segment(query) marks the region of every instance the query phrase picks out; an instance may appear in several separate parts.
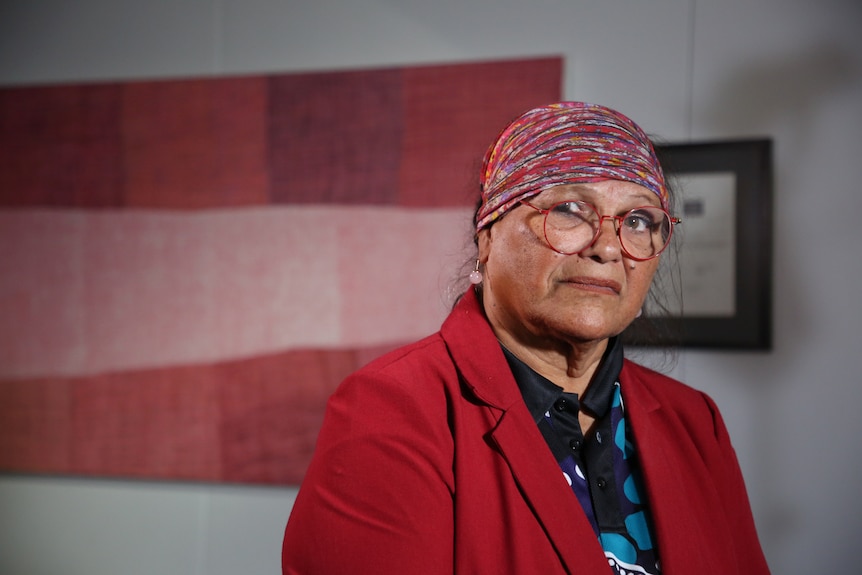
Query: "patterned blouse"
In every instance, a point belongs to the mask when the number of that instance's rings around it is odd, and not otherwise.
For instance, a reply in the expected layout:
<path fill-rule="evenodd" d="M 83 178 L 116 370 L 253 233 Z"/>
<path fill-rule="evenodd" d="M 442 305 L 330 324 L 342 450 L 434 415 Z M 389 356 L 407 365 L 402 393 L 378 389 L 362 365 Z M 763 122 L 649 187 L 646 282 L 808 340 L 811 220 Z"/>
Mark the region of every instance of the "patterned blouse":
<path fill-rule="evenodd" d="M 565 391 L 537 373 L 507 350 L 503 350 L 527 406 L 592 526 L 608 560 L 612 573 L 623 575 L 646 574 L 657 575 L 660 571 L 646 495 L 637 458 L 636 445 L 630 429 L 626 426 L 624 405 L 619 377 L 623 361 L 622 343 L 616 338 L 612 338 L 601 364 L 583 397 Z M 580 409 L 595 417 L 595 423 L 585 438 L 577 418 Z"/>

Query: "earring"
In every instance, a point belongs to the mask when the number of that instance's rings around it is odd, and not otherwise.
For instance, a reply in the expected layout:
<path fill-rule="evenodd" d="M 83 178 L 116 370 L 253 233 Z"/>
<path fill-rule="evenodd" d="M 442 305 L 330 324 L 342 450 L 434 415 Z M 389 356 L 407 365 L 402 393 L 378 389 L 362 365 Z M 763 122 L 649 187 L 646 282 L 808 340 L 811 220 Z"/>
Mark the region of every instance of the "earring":
<path fill-rule="evenodd" d="M 469 275 L 469 280 L 472 285 L 480 284 L 483 280 L 482 274 L 479 270 L 479 260 L 477 257 L 475 268 Z"/>

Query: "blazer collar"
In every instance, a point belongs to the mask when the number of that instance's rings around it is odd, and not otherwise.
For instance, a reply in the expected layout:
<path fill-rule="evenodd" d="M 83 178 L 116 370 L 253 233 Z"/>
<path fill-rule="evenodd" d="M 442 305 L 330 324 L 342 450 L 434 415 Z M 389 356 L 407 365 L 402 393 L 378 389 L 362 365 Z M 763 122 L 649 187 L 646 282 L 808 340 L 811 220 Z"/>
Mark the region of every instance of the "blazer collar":
<path fill-rule="evenodd" d="M 458 369 L 462 375 L 465 383 L 477 398 L 496 408 L 505 410 L 518 403 L 523 404 L 519 389 L 509 368 L 500 345 L 487 320 L 478 297 L 473 289 L 468 289 L 454 308 L 441 327 L 441 334 Z"/>

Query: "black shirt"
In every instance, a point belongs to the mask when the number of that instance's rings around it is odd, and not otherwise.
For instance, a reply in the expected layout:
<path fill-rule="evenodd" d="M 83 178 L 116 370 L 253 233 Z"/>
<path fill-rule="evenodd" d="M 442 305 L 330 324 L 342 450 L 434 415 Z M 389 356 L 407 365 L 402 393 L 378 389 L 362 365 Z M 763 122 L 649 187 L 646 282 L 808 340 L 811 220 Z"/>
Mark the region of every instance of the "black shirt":
<path fill-rule="evenodd" d="M 565 391 L 533 370 L 503 346 L 503 350 L 527 407 L 558 463 L 571 454 L 587 478 L 590 489 L 590 496 L 596 521 L 602 531 L 624 530 L 625 526 L 614 478 L 613 439 L 610 414 L 614 391 L 623 363 L 623 352 L 622 345 L 618 338 L 611 338 L 601 363 L 582 397 Z M 595 417 L 595 423 L 585 438 L 577 418 L 580 409 Z"/>

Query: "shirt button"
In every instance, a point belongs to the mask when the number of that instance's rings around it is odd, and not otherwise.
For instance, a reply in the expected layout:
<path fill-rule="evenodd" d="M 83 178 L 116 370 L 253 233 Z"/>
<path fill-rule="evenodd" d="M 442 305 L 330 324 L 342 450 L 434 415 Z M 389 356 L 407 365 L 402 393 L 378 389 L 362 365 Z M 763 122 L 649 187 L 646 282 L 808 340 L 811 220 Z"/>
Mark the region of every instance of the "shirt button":
<path fill-rule="evenodd" d="M 569 444 L 571 449 L 574 451 L 578 451 L 579 450 L 581 446 L 581 442 L 579 439 L 575 438 L 575 439 L 570 440 Z"/>
<path fill-rule="evenodd" d="M 560 398 L 554 402 L 554 408 L 559 412 L 563 412 L 569 409 L 571 403 L 565 398 Z"/>
<path fill-rule="evenodd" d="M 607 481 L 603 478 L 601 478 L 601 477 L 597 479 L 596 484 L 600 489 L 604 489 L 607 485 Z"/>

